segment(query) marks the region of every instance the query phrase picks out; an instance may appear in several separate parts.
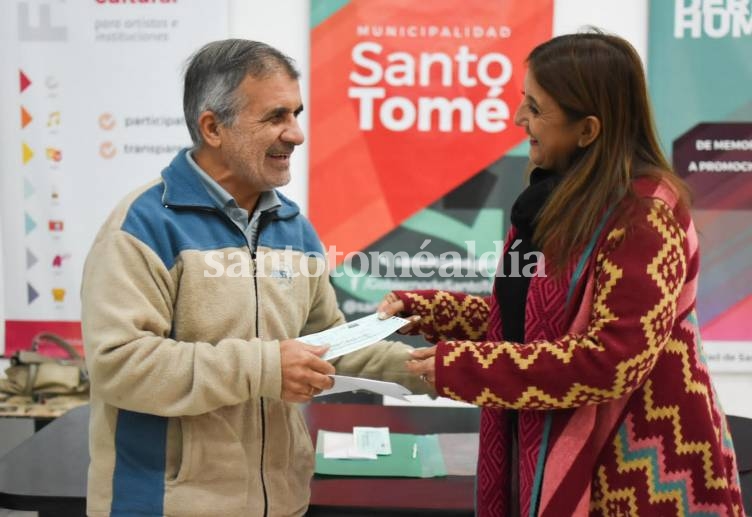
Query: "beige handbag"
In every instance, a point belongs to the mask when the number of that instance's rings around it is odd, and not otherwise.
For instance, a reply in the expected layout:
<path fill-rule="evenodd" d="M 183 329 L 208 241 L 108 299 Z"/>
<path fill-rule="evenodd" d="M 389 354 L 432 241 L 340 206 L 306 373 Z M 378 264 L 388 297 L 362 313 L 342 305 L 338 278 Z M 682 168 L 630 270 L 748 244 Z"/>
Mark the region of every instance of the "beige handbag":
<path fill-rule="evenodd" d="M 88 392 L 89 382 L 84 360 L 68 342 L 56 335 L 48 333 L 43 333 L 33 337 L 31 350 L 19 350 L 11 358 L 11 366 L 4 371 L 8 379 L 0 379 L 0 392 L 16 395 L 31 397 L 36 400 L 47 398 L 52 396 L 82 394 Z M 39 345 L 43 342 L 53 343 L 63 349 L 68 354 L 67 358 L 51 357 L 38 353 Z"/>

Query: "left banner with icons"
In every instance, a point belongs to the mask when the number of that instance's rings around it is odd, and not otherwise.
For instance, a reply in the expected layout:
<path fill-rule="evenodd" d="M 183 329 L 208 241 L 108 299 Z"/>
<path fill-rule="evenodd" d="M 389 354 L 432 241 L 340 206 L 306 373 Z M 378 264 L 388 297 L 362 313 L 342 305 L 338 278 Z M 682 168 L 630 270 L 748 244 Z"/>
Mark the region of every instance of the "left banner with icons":
<path fill-rule="evenodd" d="M 228 36 L 228 0 L 156 0 L 149 2 L 18 0 L 3 3 L 0 19 L 0 104 L 4 115 L 0 121 L 0 218 L 1 222 L 3 321 L 6 342 L 0 342 L 0 356 L 28 346 L 34 334 L 43 331 L 56 332 L 80 346 L 80 280 L 86 254 L 98 229 L 118 200 L 139 186 L 157 177 L 177 150 L 190 144 L 182 113 L 182 70 L 187 57 L 203 44 Z"/>

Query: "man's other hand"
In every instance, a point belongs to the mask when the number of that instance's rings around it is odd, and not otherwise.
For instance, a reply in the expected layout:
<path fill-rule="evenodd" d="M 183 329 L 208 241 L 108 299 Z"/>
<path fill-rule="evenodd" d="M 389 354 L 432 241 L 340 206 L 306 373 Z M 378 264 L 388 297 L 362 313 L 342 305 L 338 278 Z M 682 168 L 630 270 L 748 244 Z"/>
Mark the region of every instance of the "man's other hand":
<path fill-rule="evenodd" d="M 333 386 L 333 380 L 328 376 L 335 373 L 335 368 L 328 362 L 321 358 L 328 350 L 328 346 L 313 346 L 293 339 L 280 341 L 280 348 L 282 379 L 282 387 L 281 398 L 286 401 L 303 403 L 308 402 L 316 395 Z"/>

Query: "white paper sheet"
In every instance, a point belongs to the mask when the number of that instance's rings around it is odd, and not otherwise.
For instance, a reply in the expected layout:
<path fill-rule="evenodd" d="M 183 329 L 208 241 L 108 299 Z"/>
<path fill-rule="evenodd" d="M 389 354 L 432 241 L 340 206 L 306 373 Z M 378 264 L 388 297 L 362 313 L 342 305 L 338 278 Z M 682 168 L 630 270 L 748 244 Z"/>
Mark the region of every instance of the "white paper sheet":
<path fill-rule="evenodd" d="M 377 459 L 377 454 L 373 451 L 360 450 L 356 446 L 353 433 L 340 433 L 320 430 L 319 432 L 323 434 L 323 442 L 324 448 L 323 455 L 325 459 Z"/>
<path fill-rule="evenodd" d="M 377 427 L 353 426 L 353 440 L 356 450 L 365 453 L 381 455 L 392 455 L 389 427 Z"/>
<path fill-rule="evenodd" d="M 383 339 L 409 323 L 409 320 L 394 316 L 381 321 L 375 313 L 354 321 L 317 333 L 299 337 L 298 340 L 311 345 L 329 345 L 330 349 L 322 359 L 330 360 L 358 350 L 375 343 Z"/>

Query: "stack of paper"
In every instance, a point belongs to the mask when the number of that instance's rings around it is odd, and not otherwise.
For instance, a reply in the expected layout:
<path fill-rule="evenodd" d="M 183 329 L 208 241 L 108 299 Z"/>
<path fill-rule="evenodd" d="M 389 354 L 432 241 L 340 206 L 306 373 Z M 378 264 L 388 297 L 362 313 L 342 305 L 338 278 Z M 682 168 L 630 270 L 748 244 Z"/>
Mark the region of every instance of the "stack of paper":
<path fill-rule="evenodd" d="M 376 460 L 379 455 L 391 455 L 391 445 L 388 427 L 354 427 L 352 433 L 342 433 L 323 431 L 323 456 L 327 459 L 367 459 Z"/>

